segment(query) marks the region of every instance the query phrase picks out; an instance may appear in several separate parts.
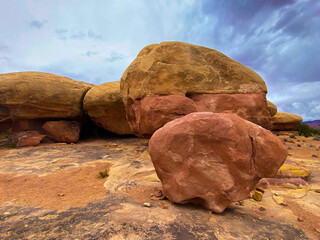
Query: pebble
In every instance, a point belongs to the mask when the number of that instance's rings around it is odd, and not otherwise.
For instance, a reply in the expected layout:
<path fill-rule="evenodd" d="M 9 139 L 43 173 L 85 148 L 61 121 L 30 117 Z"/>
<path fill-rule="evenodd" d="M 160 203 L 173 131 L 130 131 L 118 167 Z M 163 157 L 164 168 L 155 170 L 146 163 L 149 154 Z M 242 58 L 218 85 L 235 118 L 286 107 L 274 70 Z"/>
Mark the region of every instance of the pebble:
<path fill-rule="evenodd" d="M 159 205 L 162 209 L 167 209 L 168 207 L 168 206 L 165 202 L 161 201 L 160 200 Z"/>
<path fill-rule="evenodd" d="M 63 193 L 58 193 L 59 198 L 60 197 L 65 196 L 65 194 Z"/>
<path fill-rule="evenodd" d="M 147 202 L 146 202 L 142 205 L 145 207 L 151 207 L 151 203 Z"/>
<path fill-rule="evenodd" d="M 262 211 L 266 211 L 266 210 L 264 207 L 260 207 L 259 210 Z"/>
<path fill-rule="evenodd" d="M 263 193 L 257 190 L 256 190 L 253 195 L 252 198 L 257 201 L 261 201 L 262 199 Z"/>
<path fill-rule="evenodd" d="M 300 222 L 303 222 L 304 220 L 304 218 L 303 217 L 299 217 L 296 219 Z"/>

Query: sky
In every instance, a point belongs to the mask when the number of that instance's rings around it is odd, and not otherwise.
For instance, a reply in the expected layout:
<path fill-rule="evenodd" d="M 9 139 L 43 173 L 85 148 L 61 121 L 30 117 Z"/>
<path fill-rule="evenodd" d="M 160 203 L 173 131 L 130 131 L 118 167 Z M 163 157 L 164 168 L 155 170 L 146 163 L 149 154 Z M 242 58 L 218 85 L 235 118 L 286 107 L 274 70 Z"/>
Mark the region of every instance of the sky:
<path fill-rule="evenodd" d="M 0 73 L 23 71 L 37 71 L 48 72 L 95 84 L 120 80 L 123 73 L 142 48 L 150 44 L 166 41 L 182 41 L 215 49 L 256 71 L 266 82 L 268 89 L 267 98 L 278 106 L 278 110 L 300 115 L 306 120 L 320 119 L 320 0 L 169 0 L 5 0 L 0 0 Z"/>

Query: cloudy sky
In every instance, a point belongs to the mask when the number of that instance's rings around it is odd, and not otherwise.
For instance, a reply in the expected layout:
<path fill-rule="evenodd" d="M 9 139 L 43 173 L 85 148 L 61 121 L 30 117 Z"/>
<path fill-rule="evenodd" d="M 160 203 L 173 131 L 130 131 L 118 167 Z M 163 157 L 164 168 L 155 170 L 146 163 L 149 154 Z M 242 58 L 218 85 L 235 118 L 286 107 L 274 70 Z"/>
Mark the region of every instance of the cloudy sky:
<path fill-rule="evenodd" d="M 49 72 L 96 84 L 120 80 L 121 75 L 143 47 L 152 43 L 159 43 L 163 41 L 183 41 L 216 49 L 258 72 L 264 79 L 268 87 L 268 99 L 277 104 L 279 110 L 302 115 L 305 120 L 320 119 L 320 0 L 183 0 L 19 0 L 0 0 L 0 73 L 31 70 Z"/>

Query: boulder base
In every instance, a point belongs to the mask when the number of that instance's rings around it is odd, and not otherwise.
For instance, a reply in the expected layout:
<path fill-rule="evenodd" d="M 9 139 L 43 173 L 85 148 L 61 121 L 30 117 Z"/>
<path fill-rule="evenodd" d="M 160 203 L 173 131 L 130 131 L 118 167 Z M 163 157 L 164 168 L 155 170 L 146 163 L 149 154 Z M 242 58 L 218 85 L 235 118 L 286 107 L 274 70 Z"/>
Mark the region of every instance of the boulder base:
<path fill-rule="evenodd" d="M 50 138 L 58 142 L 73 143 L 77 142 L 79 139 L 80 135 L 81 125 L 80 123 L 76 121 L 71 121 L 62 120 L 58 121 L 49 121 L 44 124 L 42 128 L 44 129 L 48 136 Z"/>
<path fill-rule="evenodd" d="M 155 131 L 174 119 L 184 116 L 190 113 L 197 112 L 230 113 L 234 114 L 268 129 L 271 127 L 271 116 L 267 108 L 267 101 L 264 93 L 258 93 L 254 94 L 203 94 L 191 95 L 187 97 L 183 95 L 175 95 L 159 96 L 151 95 L 139 100 L 134 100 L 134 102 L 126 107 L 128 123 L 131 129 L 134 134 L 140 137 L 150 137 Z"/>
<path fill-rule="evenodd" d="M 287 151 L 285 145 L 275 136 L 271 132 L 234 115 L 203 112 L 190 114 L 170 122 L 155 132 L 149 142 L 149 152 L 157 174 L 162 183 L 164 193 L 167 198 L 173 202 L 182 204 L 187 203 L 199 204 L 212 211 L 220 213 L 231 203 L 248 198 L 251 191 L 261 178 L 274 176 L 279 168 L 287 157 Z"/>
<path fill-rule="evenodd" d="M 193 112 L 198 112 L 197 107 L 195 103 L 190 99 L 182 95 L 171 95 L 167 96 L 148 96 L 140 100 L 135 100 L 133 104 L 129 105 L 127 108 L 127 115 L 129 124 L 131 129 L 134 134 L 140 137 L 150 137 L 156 130 L 160 128 L 167 123 L 175 119 L 186 115 Z"/>

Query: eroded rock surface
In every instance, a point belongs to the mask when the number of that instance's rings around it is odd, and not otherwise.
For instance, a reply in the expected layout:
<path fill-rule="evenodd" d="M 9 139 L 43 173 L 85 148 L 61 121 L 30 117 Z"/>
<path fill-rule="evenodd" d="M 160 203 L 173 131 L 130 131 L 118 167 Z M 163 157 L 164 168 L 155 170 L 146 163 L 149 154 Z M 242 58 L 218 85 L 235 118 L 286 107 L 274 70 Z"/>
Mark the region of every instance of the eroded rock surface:
<path fill-rule="evenodd" d="M 134 100 L 142 98 L 149 95 L 201 94 L 206 93 L 227 93 L 231 94 L 240 93 L 266 93 L 267 89 L 264 81 L 258 74 L 238 62 L 235 61 L 218 51 L 204 47 L 181 42 L 165 42 L 158 44 L 154 44 L 147 46 L 141 50 L 137 57 L 126 70 L 121 79 L 121 95 L 126 105 Z"/>
<path fill-rule="evenodd" d="M 158 176 L 162 182 L 164 194 L 172 201 L 180 204 L 189 203 L 200 204 L 213 211 L 221 213 L 233 202 L 248 198 L 251 191 L 261 178 L 274 176 L 287 157 L 287 150 L 283 143 L 269 131 L 264 129 L 241 118 L 230 114 L 218 114 L 206 112 L 191 113 L 184 117 L 171 121 L 154 133 L 149 142 L 149 152 Z"/>
<path fill-rule="evenodd" d="M 198 111 L 196 104 L 190 99 L 182 95 L 170 95 L 168 96 L 148 96 L 144 98 L 140 101 L 135 101 L 132 105 L 128 106 L 127 111 L 128 121 L 133 133 L 140 137 L 150 137 L 156 130 L 160 128 L 167 123 L 175 119 L 186 115 Z"/>

